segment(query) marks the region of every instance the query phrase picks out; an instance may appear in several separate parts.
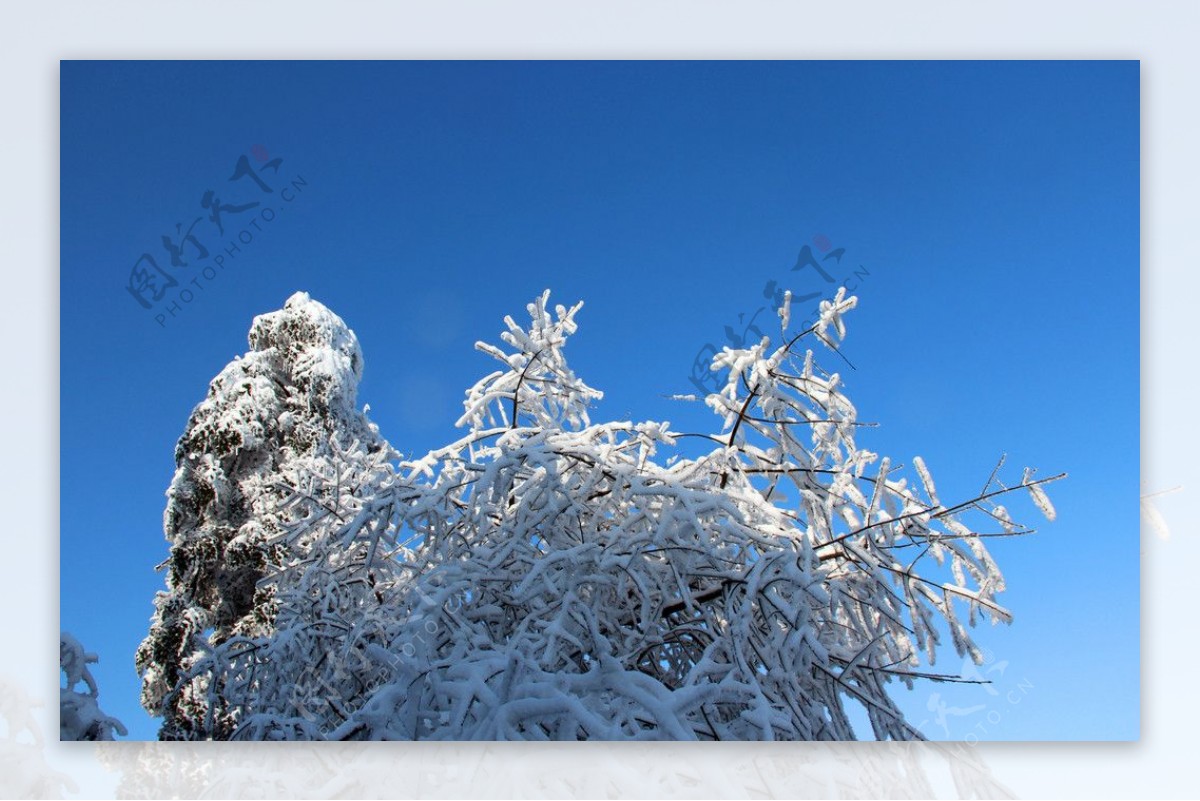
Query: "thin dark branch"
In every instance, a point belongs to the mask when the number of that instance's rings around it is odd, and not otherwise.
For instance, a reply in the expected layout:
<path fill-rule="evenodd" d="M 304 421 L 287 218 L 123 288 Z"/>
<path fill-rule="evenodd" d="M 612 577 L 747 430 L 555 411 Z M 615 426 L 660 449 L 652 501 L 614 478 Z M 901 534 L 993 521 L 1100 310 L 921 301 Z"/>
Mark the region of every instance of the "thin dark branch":
<path fill-rule="evenodd" d="M 529 360 L 523 369 L 513 393 L 512 405 L 513 405 L 512 419 L 510 429 L 517 429 L 518 405 L 519 392 L 526 378 L 528 371 L 533 364 L 540 356 L 543 351 L 539 350 Z"/>

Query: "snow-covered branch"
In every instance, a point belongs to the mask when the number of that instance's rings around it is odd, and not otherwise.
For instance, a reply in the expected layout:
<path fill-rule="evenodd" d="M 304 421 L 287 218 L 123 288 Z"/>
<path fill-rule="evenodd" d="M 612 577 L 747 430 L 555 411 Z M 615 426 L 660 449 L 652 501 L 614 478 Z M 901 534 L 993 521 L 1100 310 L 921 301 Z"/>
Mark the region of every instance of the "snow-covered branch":
<path fill-rule="evenodd" d="M 549 311 L 548 292 L 530 304 L 527 327 L 506 317 L 500 345 L 477 345 L 502 366 L 467 391 L 460 440 L 418 458 L 400 460 L 347 404 L 332 401 L 289 411 L 308 434 L 301 448 L 270 422 L 278 404 L 312 395 L 296 391 L 245 412 L 219 376 L 209 401 L 215 421 L 199 408 L 188 430 L 236 432 L 252 422 L 276 437 L 248 468 L 239 446 L 185 434 L 172 503 L 197 487 L 211 488 L 195 523 L 173 525 L 172 585 L 140 661 L 148 681 L 148 707 L 169 712 L 168 736 L 249 739 L 854 739 L 845 703 L 862 703 L 877 739 L 919 739 L 889 694 L 894 682 L 951 679 L 921 667 L 934 663 L 944 631 L 958 654 L 983 659 L 970 631 L 979 619 L 1010 620 L 998 597 L 1005 583 L 974 520 L 1000 522 L 1006 534 L 1026 533 L 995 500 L 1020 488 L 1052 519 L 1044 484 L 1027 471 L 1017 487 L 989 482 L 977 496 L 944 505 L 924 460 L 913 458 L 916 479 L 856 443 L 860 423 L 837 374 L 821 370 L 807 340 L 831 350 L 846 334 L 843 317 L 857 302 L 843 291 L 822 305 L 819 320 L 805 332 L 789 333 L 786 304 L 779 338 L 717 353 L 712 363 L 727 383 L 705 400 L 722 422 L 718 432 L 676 432 L 664 421 L 592 423 L 589 410 L 603 396 L 574 375 L 564 353 L 581 305 Z M 222 575 L 189 569 L 200 555 L 218 567 L 238 540 L 224 521 L 233 509 L 261 555 L 237 617 L 221 616 Z M 294 376 L 300 363 L 340 364 L 329 339 L 318 339 L 322 359 L 270 361 L 270 370 Z M 676 441 L 689 434 L 713 441 L 710 452 L 683 459 Z M 298 304 L 302 318 L 327 319 L 328 311 Z"/>

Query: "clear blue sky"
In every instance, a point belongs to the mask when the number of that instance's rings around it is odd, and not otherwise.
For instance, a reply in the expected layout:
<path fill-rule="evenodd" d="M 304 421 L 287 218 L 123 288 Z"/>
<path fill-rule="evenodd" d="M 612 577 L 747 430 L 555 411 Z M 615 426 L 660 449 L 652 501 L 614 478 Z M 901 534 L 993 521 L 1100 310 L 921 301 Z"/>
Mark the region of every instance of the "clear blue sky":
<path fill-rule="evenodd" d="M 1072 476 L 1050 489 L 1060 520 L 1046 524 L 1025 499 L 1010 504 L 1019 519 L 1040 527 L 1033 537 L 994 542 L 1016 623 L 979 632 L 995 660 L 984 668 L 994 687 L 898 686 L 910 716 L 933 739 L 1136 739 L 1139 731 L 1139 66 L 1137 62 L 653 62 L 647 63 L 63 62 L 61 78 L 61 621 L 103 660 L 96 669 L 104 709 L 123 718 L 135 738 L 152 738 L 158 726 L 140 710 L 133 658 L 164 577 L 152 568 L 168 554 L 160 523 L 177 439 L 212 376 L 245 349 L 250 320 L 305 289 L 355 329 L 367 358 L 360 400 L 399 450 L 421 452 L 450 438 L 464 389 L 492 367 L 472 347 L 547 286 L 559 302 L 586 301 L 569 355 L 578 374 L 608 394 L 593 418 L 670 419 L 679 430 L 711 431 L 717 418 L 664 396 L 689 392 L 694 359 L 706 344 L 719 346 L 764 304 L 767 281 L 800 295 L 834 290 L 813 268 L 791 270 L 806 244 L 822 262 L 831 279 L 852 284 L 861 304 L 848 318 L 846 386 L 862 417 L 882 425 L 862 432 L 860 444 L 902 461 L 924 455 L 944 500 L 977 493 L 1000 453 L 1008 453 L 1013 481 L 1024 464 Z M 180 283 L 145 310 L 129 291 L 130 271 L 144 252 Z M 161 241 L 197 219 L 194 242 L 185 242 L 176 268 Z M 251 238 L 207 279 L 202 272 L 245 230 Z M 201 203 L 210 189 L 224 208 L 222 237 Z M 248 172 L 230 182 L 240 157 L 273 192 L 262 192 Z M 937 667 L 957 673 L 962 663 L 948 649 Z M 155 322 L 173 299 L 181 311 Z"/>

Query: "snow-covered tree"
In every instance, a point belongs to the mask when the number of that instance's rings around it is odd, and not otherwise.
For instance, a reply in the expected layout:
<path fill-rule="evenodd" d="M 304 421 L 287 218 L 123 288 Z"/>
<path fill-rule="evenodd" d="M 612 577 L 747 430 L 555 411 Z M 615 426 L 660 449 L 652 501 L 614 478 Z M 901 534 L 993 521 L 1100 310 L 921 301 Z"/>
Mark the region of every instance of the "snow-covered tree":
<path fill-rule="evenodd" d="M 136 653 L 136 665 L 143 679 L 143 706 L 164 719 L 160 737 L 170 740 L 227 736 L 229 720 L 219 696 L 206 690 L 207 678 L 192 667 L 214 647 L 234 637 L 266 635 L 274 631 L 278 604 L 264 578 L 290 560 L 305 554 L 304 539 L 280 537 L 292 520 L 293 508 L 284 502 L 306 481 L 309 485 L 344 468 L 347 457 L 371 463 L 391 457 L 389 446 L 355 403 L 364 362 L 356 337 L 335 314 L 299 292 L 277 312 L 256 317 L 249 333 L 250 351 L 227 366 L 210 384 L 208 395 L 195 409 L 176 448 L 176 472 L 167 494 L 163 528 L 172 548 L 165 563 L 167 591 L 158 594 L 149 634 Z"/>
<path fill-rule="evenodd" d="M 64 682 L 60 689 L 60 741 L 108 741 L 114 739 L 114 733 L 124 736 L 128 733 L 122 722 L 106 714 L 99 708 L 99 689 L 87 665 L 98 662 L 98 656 L 85 650 L 76 638 L 66 632 L 60 632 L 60 669 Z"/>
<path fill-rule="evenodd" d="M 856 304 L 842 292 L 823 304 L 815 326 L 791 332 L 787 298 L 780 310 L 780 336 L 717 354 L 713 366 L 726 374 L 725 388 L 704 399 L 723 422 L 706 454 L 685 459 L 667 421 L 592 423 L 588 412 L 602 394 L 575 376 L 563 351 L 581 305 L 549 308 L 547 293 L 530 305 L 527 327 L 505 317 L 504 346 L 477 345 L 501 366 L 467 391 L 462 439 L 422 457 L 392 464 L 358 454 L 296 465 L 280 508 L 293 510 L 268 543 L 306 543 L 260 583 L 280 605 L 274 630 L 237 632 L 191 663 L 188 682 L 226 710 L 228 737 L 251 739 L 854 739 L 845 701 L 862 703 L 877 739 L 919 739 L 888 693 L 895 682 L 953 679 L 920 669 L 933 663 L 944 631 L 959 654 L 983 659 L 968 630 L 980 619 L 1010 620 L 997 598 L 1004 581 L 983 543 L 985 536 L 1026 534 L 995 499 L 1021 488 L 1052 518 L 1042 484 L 1029 471 L 1011 488 L 993 475 L 979 496 L 943 505 L 924 462 L 914 458 L 915 485 L 889 460 L 857 446 L 857 412 L 841 390 L 840 376 L 820 370 L 807 344 L 811 339 L 834 351 L 845 331 L 841 317 Z M 1002 531 L 981 531 L 974 521 L 996 523 Z"/>

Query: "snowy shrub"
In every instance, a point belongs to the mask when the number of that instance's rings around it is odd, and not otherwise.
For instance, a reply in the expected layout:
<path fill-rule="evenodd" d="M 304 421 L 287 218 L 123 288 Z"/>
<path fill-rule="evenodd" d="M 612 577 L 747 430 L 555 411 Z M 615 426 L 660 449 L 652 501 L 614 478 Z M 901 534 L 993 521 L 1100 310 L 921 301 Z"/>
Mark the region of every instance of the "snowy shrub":
<path fill-rule="evenodd" d="M 322 320 L 331 335 L 291 350 L 259 349 L 227 368 L 188 425 L 167 516 L 173 572 L 139 663 L 147 681 L 146 707 L 165 716 L 165 737 L 240 739 L 853 739 L 846 699 L 864 706 L 876 739 L 919 739 L 888 693 L 894 682 L 951 678 L 928 672 L 945 632 L 958 654 L 983 659 L 968 630 L 980 619 L 1010 621 L 997 599 L 1005 584 L 975 520 L 999 522 L 1005 534 L 1025 534 L 992 499 L 1023 487 L 1052 516 L 1042 485 L 1028 470 L 1019 487 L 1005 487 L 993 476 L 978 497 L 944 505 L 923 460 L 912 461 L 919 482 L 911 487 L 898 466 L 856 445 L 858 422 L 838 376 L 819 369 L 808 341 L 835 351 L 854 301 L 841 291 L 808 330 L 791 332 L 786 298 L 779 338 L 717 353 L 712 366 L 726 376 L 725 387 L 705 400 L 722 422 L 715 434 L 683 434 L 663 421 L 593 423 L 588 412 L 602 396 L 573 373 L 563 351 L 581 306 L 550 308 L 548 291 L 529 306 L 529 325 L 507 318 L 501 345 L 478 344 L 499 366 L 466 392 L 461 439 L 419 458 L 399 460 L 349 404 L 360 372 L 326 368 L 328 403 L 287 408 L 310 434 L 303 449 L 269 423 L 281 403 L 277 390 L 308 366 L 359 350 L 342 322 L 306 296 L 295 296 L 280 315 Z M 271 367 L 251 373 L 292 376 L 248 399 L 230 389 L 262 353 Z M 236 530 L 253 558 L 228 613 Z M 676 446 L 681 436 L 701 436 L 712 446 L 699 457 L 685 458 Z"/>
<path fill-rule="evenodd" d="M 97 654 L 86 652 L 82 645 L 71 635 L 66 632 L 60 632 L 60 668 L 64 683 L 60 690 L 60 741 L 108 741 L 114 739 L 114 732 L 123 736 L 127 734 L 126 728 L 120 721 L 105 714 L 99 707 L 99 691 L 87 665 L 98 662 Z M 76 688 L 83 684 L 82 690 Z"/>

